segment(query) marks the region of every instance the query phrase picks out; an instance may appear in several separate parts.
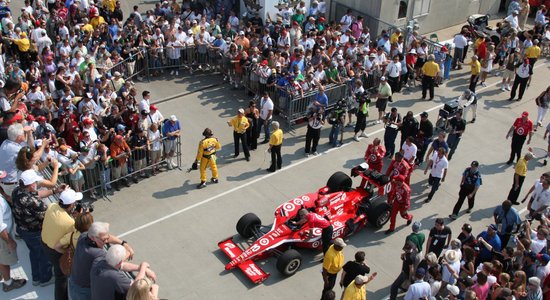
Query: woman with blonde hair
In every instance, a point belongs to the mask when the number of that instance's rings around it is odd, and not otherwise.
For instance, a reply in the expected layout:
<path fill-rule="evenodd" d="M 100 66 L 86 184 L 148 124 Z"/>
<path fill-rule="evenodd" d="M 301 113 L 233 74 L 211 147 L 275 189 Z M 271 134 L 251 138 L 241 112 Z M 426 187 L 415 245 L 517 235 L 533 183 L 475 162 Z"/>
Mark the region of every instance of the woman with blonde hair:
<path fill-rule="evenodd" d="M 133 283 L 128 291 L 126 299 L 129 300 L 158 300 L 159 285 L 152 283 L 148 278 L 144 278 L 134 281 Z"/>
<path fill-rule="evenodd" d="M 513 294 L 516 299 L 521 299 L 527 295 L 526 286 L 527 280 L 526 275 L 524 271 L 516 271 L 514 275 L 514 278 L 512 282 L 511 287 Z"/>

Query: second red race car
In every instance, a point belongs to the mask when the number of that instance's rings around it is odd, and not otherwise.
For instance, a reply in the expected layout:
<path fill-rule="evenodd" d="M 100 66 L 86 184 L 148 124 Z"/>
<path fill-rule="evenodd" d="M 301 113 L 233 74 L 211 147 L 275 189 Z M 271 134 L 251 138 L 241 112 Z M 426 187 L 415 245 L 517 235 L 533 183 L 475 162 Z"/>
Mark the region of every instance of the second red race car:
<path fill-rule="evenodd" d="M 330 221 L 333 227 L 333 239 L 340 237 L 342 238 L 359 231 L 369 223 L 376 228 L 380 228 L 388 222 L 390 215 L 390 206 L 382 196 L 388 193 L 392 187 L 389 177 L 368 169 L 368 164 L 364 163 L 351 169 L 351 177 L 361 176 L 362 181 L 358 187 L 352 189 L 352 178 L 343 172 L 336 172 L 328 179 L 327 184 L 316 192 L 297 197 L 280 205 L 275 211 L 275 220 L 271 226 L 262 226 L 261 220 L 253 213 L 247 213 L 240 218 L 236 225 L 236 229 L 240 236 L 251 241 L 250 247 L 244 249 L 240 248 L 233 240 L 233 236 L 219 242 L 218 246 L 231 260 L 225 267 L 226 271 L 235 268 L 240 268 L 251 281 L 258 284 L 264 281 L 270 276 L 265 272 L 254 262 L 274 255 L 278 257 L 276 265 L 279 272 L 286 276 L 291 276 L 298 271 L 302 263 L 302 256 L 295 248 L 322 249 L 321 237 L 322 229 L 313 227 L 312 234 L 308 234 L 311 228 L 306 224 L 299 226 L 292 224 L 299 218 L 298 211 L 303 208 L 316 213 Z"/>

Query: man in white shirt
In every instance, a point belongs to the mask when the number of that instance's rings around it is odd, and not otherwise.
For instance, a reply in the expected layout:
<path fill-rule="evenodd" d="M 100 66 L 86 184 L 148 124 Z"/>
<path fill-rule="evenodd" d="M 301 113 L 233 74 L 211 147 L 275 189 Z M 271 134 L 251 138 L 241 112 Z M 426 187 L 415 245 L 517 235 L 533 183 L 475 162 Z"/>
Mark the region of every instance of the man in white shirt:
<path fill-rule="evenodd" d="M 387 75 L 388 79 L 388 83 L 394 93 L 400 91 L 400 82 L 401 68 L 402 70 L 401 64 L 399 60 L 399 56 L 397 55 L 395 56 L 394 56 L 391 62 L 387 65 L 386 70 Z"/>
<path fill-rule="evenodd" d="M 512 87 L 510 96 L 509 101 L 513 101 L 516 95 L 516 92 L 519 86 L 519 92 L 517 101 L 522 100 L 523 95 L 527 86 L 527 83 L 530 76 L 530 71 L 532 67 L 529 63 L 529 60 L 526 58 L 524 58 L 523 64 L 516 68 L 516 73 Z"/>
<path fill-rule="evenodd" d="M 540 180 L 541 188 L 537 189 L 536 187 L 531 200 L 527 207 L 531 217 L 535 218 L 540 217 L 540 215 L 544 213 L 547 208 L 550 207 L 550 178 L 546 178 Z"/>
<path fill-rule="evenodd" d="M 261 144 L 265 144 L 269 142 L 270 136 L 270 131 L 272 119 L 274 104 L 272 100 L 271 100 L 267 91 L 265 91 L 260 101 L 260 118 L 258 126 L 258 133 L 262 131 L 262 126 L 264 126 L 264 130 L 265 136 Z"/>
<path fill-rule="evenodd" d="M 448 161 L 445 155 L 446 153 L 445 148 L 440 147 L 433 155 L 430 159 L 423 174 L 427 174 L 429 168 L 430 169 L 430 173 L 428 182 L 431 186 L 431 190 L 428 196 L 427 200 L 424 201 L 428 204 L 432 199 L 435 193 L 438 189 L 441 182 L 444 182 L 447 172 L 448 165 Z"/>
<path fill-rule="evenodd" d="M 342 32 L 346 32 L 350 27 L 353 22 L 353 11 L 350 9 L 348 9 L 346 15 L 343 16 L 340 21 L 341 26 L 341 30 Z"/>
<path fill-rule="evenodd" d="M 511 14 L 504 19 L 504 21 L 508 23 L 511 29 L 513 29 L 517 32 L 519 29 L 519 23 L 518 18 L 519 12 L 516 10 L 514 10 Z"/>
<path fill-rule="evenodd" d="M 464 51 L 465 47 L 468 45 L 468 41 L 464 35 L 466 31 L 466 29 L 463 30 L 453 38 L 454 47 L 455 47 L 452 65 L 453 69 L 457 68 L 461 70 L 461 63 L 463 63 Z"/>
<path fill-rule="evenodd" d="M 39 84 L 38 82 L 33 82 L 31 85 L 31 90 L 27 95 L 27 100 L 31 102 L 39 101 L 43 102 L 46 100 L 45 96 L 42 91 L 38 90 Z"/>
<path fill-rule="evenodd" d="M 148 114 L 149 113 L 150 103 L 150 92 L 146 90 L 142 92 L 142 96 L 143 98 L 140 102 L 139 106 L 139 110 L 140 112 L 145 110 Z"/>
<path fill-rule="evenodd" d="M 417 154 L 418 149 L 416 145 L 413 142 L 413 137 L 407 137 L 401 148 L 401 151 L 405 160 L 412 166 L 414 166 L 415 161 Z"/>

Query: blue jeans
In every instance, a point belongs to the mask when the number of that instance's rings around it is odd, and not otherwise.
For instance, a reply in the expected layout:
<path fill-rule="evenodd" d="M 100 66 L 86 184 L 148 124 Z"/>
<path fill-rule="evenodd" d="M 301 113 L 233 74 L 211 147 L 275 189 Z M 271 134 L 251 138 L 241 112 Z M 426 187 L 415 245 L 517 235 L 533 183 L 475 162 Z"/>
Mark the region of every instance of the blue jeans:
<path fill-rule="evenodd" d="M 90 300 L 91 298 L 91 289 L 89 288 L 84 288 L 79 286 L 72 281 L 70 277 L 69 276 L 68 282 L 69 296 L 71 300 Z"/>
<path fill-rule="evenodd" d="M 342 127 L 342 124 L 338 123 L 337 123 L 333 125 L 329 134 L 329 143 L 333 146 L 335 147 L 339 145 L 340 143 L 339 139 L 339 135 L 341 131 Z"/>
<path fill-rule="evenodd" d="M 111 179 L 111 170 L 110 168 L 106 168 L 101 172 L 100 176 L 100 180 L 104 189 L 106 190 L 110 190 L 111 189 L 111 185 L 108 183 Z"/>
<path fill-rule="evenodd" d="M 263 123 L 266 121 L 260 118 L 258 124 L 258 130 L 257 136 L 259 137 L 260 132 L 261 134 L 262 126 L 264 126 L 264 130 L 265 136 L 264 141 L 269 141 L 270 137 L 270 132 L 272 121 L 272 119 L 267 120 L 267 125 Z"/>
<path fill-rule="evenodd" d="M 42 283 L 48 282 L 52 276 L 52 265 L 49 261 L 47 256 L 42 247 L 41 232 L 39 231 L 34 232 L 22 230 L 18 226 L 17 232 L 20 236 L 25 242 L 29 250 L 29 255 L 31 264 L 32 280 Z"/>

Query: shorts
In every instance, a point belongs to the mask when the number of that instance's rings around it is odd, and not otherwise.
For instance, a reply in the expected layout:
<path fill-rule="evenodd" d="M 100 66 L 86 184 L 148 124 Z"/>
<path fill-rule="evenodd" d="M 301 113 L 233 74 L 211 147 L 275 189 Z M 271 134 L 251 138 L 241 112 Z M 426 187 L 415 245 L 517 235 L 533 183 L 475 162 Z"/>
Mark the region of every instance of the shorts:
<path fill-rule="evenodd" d="M 504 69 L 503 76 L 503 80 L 510 80 L 514 79 L 515 73 L 513 70 L 510 70 L 506 69 L 505 71 Z"/>
<path fill-rule="evenodd" d="M 165 153 L 176 152 L 176 141 L 175 139 L 173 140 L 165 140 L 164 143 L 165 149 Z"/>
<path fill-rule="evenodd" d="M 150 154 L 151 162 L 158 162 L 160 158 L 161 152 L 160 150 L 154 150 L 150 151 Z"/>
<path fill-rule="evenodd" d="M 8 248 L 8 246 L 7 242 L 2 239 L 0 239 L 0 264 L 4 265 L 8 265 L 8 266 L 16 264 L 18 260 L 17 251 L 15 250 L 13 251 Z"/>
<path fill-rule="evenodd" d="M 353 114 L 357 113 L 357 108 L 355 107 L 348 107 L 347 111 L 349 112 L 347 113 Z"/>
<path fill-rule="evenodd" d="M 376 104 L 376 108 L 377 108 L 379 112 L 384 112 L 386 109 L 388 101 L 388 99 L 377 99 Z"/>

